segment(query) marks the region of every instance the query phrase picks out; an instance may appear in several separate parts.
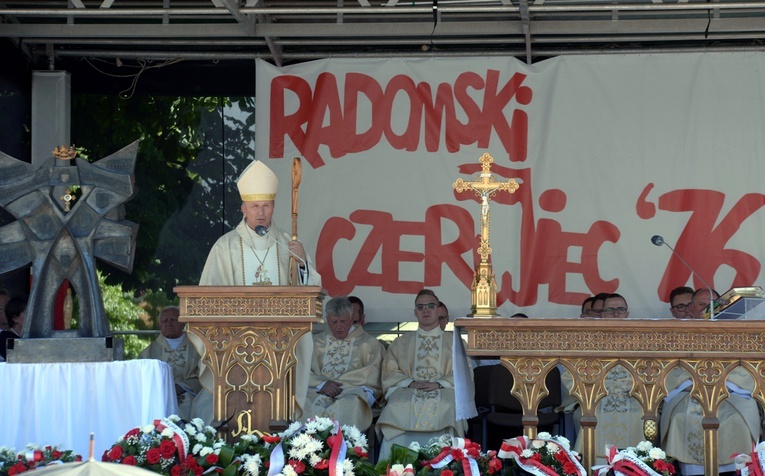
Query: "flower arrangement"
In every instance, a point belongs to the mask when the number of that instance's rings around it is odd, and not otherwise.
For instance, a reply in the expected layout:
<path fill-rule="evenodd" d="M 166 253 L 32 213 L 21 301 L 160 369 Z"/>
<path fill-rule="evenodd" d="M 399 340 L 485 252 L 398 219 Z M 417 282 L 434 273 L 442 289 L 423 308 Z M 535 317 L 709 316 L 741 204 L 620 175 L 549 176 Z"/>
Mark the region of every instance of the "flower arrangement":
<path fill-rule="evenodd" d="M 747 476 L 751 475 L 755 476 L 765 474 L 765 442 L 760 442 L 755 446 L 750 454 L 740 454 L 734 455 L 734 462 L 736 467 L 737 473 L 743 476 Z"/>
<path fill-rule="evenodd" d="M 61 450 L 54 446 L 39 447 L 34 445 L 28 445 L 22 452 L 18 453 L 14 450 L 4 446 L 0 447 L 0 476 L 11 476 L 51 464 L 56 463 L 65 463 L 81 461 L 82 457 L 70 450 Z"/>
<path fill-rule="evenodd" d="M 524 436 L 510 439 L 504 441 L 498 455 L 504 459 L 513 459 L 516 465 L 525 472 L 537 476 L 586 476 L 586 471 L 581 465 L 579 455 L 570 449 L 570 441 L 563 436 L 553 436 L 545 432 L 540 432 L 534 440 Z"/>
<path fill-rule="evenodd" d="M 649 441 L 641 441 L 638 445 L 619 451 L 614 445 L 606 445 L 606 451 L 607 465 L 593 467 L 594 476 L 607 475 L 611 470 L 617 476 L 622 476 L 626 474 L 640 476 L 671 476 L 675 474 L 675 468 L 662 449 L 654 446 Z"/>
<path fill-rule="evenodd" d="M 260 476 L 262 467 L 267 463 L 269 476 L 333 476 L 342 474 L 346 476 L 375 476 L 376 472 L 367 459 L 368 453 L 366 436 L 353 426 L 340 426 L 337 422 L 328 418 L 316 417 L 304 423 L 296 422 L 278 435 L 249 436 L 239 443 L 244 446 L 235 448 L 236 453 L 242 454 L 243 474 L 250 476 Z"/>
<path fill-rule="evenodd" d="M 214 428 L 204 425 L 201 419 L 195 419 L 190 422 L 183 422 L 176 414 L 165 419 L 156 420 L 151 424 L 131 429 L 104 453 L 102 460 L 140 467 L 161 474 L 175 476 L 200 475 L 211 469 L 226 476 L 236 474 L 238 467 L 232 448 L 216 437 Z"/>
<path fill-rule="evenodd" d="M 485 453 L 481 451 L 480 445 L 467 439 L 446 435 L 442 435 L 429 441 L 424 447 L 415 442 L 408 447 L 397 445 L 392 446 L 390 459 L 378 462 L 377 467 L 378 473 L 390 476 L 416 475 L 420 476 L 469 476 L 488 475 L 499 473 L 502 468 L 502 462 L 497 456 L 496 450 Z"/>

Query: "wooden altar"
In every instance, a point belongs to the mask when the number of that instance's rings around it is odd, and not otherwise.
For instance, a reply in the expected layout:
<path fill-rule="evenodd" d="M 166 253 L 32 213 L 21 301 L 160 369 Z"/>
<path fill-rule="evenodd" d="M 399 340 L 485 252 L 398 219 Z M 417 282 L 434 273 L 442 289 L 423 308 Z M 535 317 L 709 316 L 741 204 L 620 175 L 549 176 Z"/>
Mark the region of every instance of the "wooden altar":
<path fill-rule="evenodd" d="M 296 414 L 296 392 L 305 391 L 310 363 L 310 351 L 302 357 L 306 362 L 304 382 L 298 375 L 299 354 L 310 335 L 313 324 L 322 322 L 322 302 L 325 295 L 319 287 L 307 286 L 290 287 L 272 286 L 182 286 L 173 288 L 180 298 L 180 321 L 188 323 L 188 332 L 198 348 L 203 344 L 201 363 L 206 367 L 199 379 L 213 394 L 213 419 L 226 423 L 226 438 L 230 440 L 255 431 L 282 431 Z"/>
<path fill-rule="evenodd" d="M 524 410 L 524 433 L 531 438 L 536 435 L 538 404 L 547 393 L 544 383 L 546 374 L 558 365 L 566 367 L 573 375 L 574 385 L 571 394 L 580 402 L 582 410 L 583 466 L 589 470 L 595 461 L 596 408 L 598 403 L 606 394 L 604 379 L 609 370 L 620 364 L 631 374 L 633 381 L 632 396 L 642 404 L 645 421 L 657 422 L 657 411 L 668 390 L 665 386 L 665 380 L 670 370 L 678 366 L 686 370 L 693 382 L 691 396 L 700 402 L 703 410 L 705 474 L 717 476 L 718 472 L 717 439 L 717 411 L 722 402 L 729 394 L 725 384 L 727 374 L 740 365 L 752 375 L 754 382 L 753 397 L 765 408 L 765 320 L 710 320 L 573 319 L 510 319 L 504 318 L 478 319 L 460 318 L 455 323 L 467 336 L 466 352 L 471 356 L 481 358 L 500 357 L 503 365 L 509 369 L 515 380 L 511 393 L 520 400 Z"/>

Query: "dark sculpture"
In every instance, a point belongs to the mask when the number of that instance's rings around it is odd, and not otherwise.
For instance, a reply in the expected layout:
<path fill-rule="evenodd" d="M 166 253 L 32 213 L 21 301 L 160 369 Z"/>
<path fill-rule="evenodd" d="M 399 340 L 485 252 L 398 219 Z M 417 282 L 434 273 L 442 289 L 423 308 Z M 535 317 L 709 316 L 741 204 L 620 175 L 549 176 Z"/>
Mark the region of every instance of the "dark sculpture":
<path fill-rule="evenodd" d="M 117 152 L 93 163 L 83 160 L 75 161 L 74 149 L 59 148 L 39 167 L 20 161 L 0 152 L 0 205 L 15 217 L 16 221 L 0 228 L 0 275 L 32 264 L 32 285 L 22 338 L 78 337 L 108 337 L 110 333 L 96 272 L 95 257 L 127 272 L 132 270 L 138 224 L 124 220 L 124 205 L 136 192 L 133 176 L 138 148 L 137 141 Z M 54 331 L 53 326 L 53 307 L 57 291 L 64 280 L 68 280 L 79 298 L 78 331 Z M 71 187 L 80 187 L 82 195 L 74 201 Z"/>

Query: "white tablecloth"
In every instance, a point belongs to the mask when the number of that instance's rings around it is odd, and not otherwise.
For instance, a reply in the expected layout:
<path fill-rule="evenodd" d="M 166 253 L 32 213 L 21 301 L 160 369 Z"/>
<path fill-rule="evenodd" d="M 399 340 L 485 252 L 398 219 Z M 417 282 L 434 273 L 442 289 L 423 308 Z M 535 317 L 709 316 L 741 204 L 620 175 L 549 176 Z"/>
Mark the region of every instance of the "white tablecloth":
<path fill-rule="evenodd" d="M 57 445 L 64 449 L 71 449 L 88 459 L 90 432 L 95 434 L 95 459 L 100 460 L 104 451 L 129 430 L 177 412 L 172 370 L 167 363 L 156 360 L 133 360 L 128 361 L 97 363 L 14 364 L 0 363 L 0 446 L 7 446 L 20 451 L 29 443 L 40 445 Z"/>

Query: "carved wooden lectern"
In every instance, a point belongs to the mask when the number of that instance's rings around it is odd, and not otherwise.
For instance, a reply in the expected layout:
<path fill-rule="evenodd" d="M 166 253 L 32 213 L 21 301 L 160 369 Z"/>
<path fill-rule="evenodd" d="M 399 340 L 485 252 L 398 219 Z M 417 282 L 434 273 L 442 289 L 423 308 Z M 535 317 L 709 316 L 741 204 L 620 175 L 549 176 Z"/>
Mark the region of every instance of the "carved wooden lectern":
<path fill-rule="evenodd" d="M 498 357 L 514 377 L 514 387 L 507 391 L 520 400 L 524 410 L 524 433 L 531 437 L 536 435 L 538 403 L 549 393 L 545 386 L 545 375 L 558 364 L 564 367 L 572 374 L 574 382 L 571 393 L 580 403 L 582 410 L 583 465 L 589 469 L 595 462 L 596 407 L 607 392 L 604 381 L 606 375 L 615 365 L 622 365 L 633 378 L 632 394 L 642 405 L 646 427 L 655 427 L 660 403 L 668 393 L 666 382 L 669 372 L 676 367 L 684 369 L 692 383 L 690 395 L 701 403 L 703 413 L 704 449 L 704 474 L 711 476 L 718 474 L 717 432 L 719 425 L 717 413 L 722 401 L 730 395 L 726 387 L 726 377 L 739 365 L 751 375 L 753 382 L 752 398 L 765 408 L 765 320 L 724 321 L 666 319 L 654 320 L 628 319 L 458 319 L 454 322 L 468 337 L 467 354 L 479 358 Z"/>
<path fill-rule="evenodd" d="M 180 321 L 187 323 L 189 336 L 201 352 L 201 363 L 205 367 L 199 379 L 213 393 L 213 417 L 216 421 L 227 422 L 226 438 L 230 440 L 255 431 L 280 431 L 295 417 L 298 387 L 306 385 L 310 366 L 310 353 L 306 356 L 305 377 L 298 375 L 299 340 L 305 335 L 309 339 L 313 324 L 321 322 L 322 304 L 325 295 L 319 287 L 307 286 L 288 287 L 272 286 L 181 286 L 173 289 L 180 298 Z"/>

